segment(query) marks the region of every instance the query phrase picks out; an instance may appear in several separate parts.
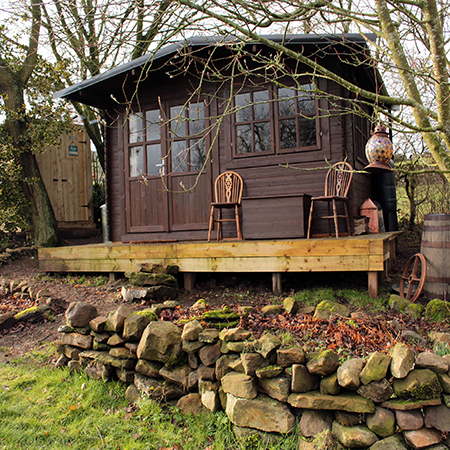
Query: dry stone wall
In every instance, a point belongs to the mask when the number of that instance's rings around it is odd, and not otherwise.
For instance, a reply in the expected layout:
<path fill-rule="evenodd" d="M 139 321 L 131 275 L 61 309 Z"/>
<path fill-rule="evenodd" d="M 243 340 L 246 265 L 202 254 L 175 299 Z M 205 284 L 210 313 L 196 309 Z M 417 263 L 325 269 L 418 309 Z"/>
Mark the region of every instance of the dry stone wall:
<path fill-rule="evenodd" d="M 82 303 L 72 303 L 66 314 L 67 324 L 61 328 L 61 339 L 57 342 L 58 366 L 68 365 L 72 371 L 83 371 L 90 377 L 105 381 L 116 379 L 128 384 L 127 394 L 132 401 L 142 395 L 159 402 L 177 400 L 180 408 L 186 413 L 224 410 L 239 436 L 246 433 L 291 433 L 297 421 L 302 435 L 298 446 L 299 450 L 326 448 L 327 436 L 337 439 L 344 447 L 394 450 L 431 448 L 439 450 L 448 448 L 446 438 L 450 430 L 450 355 L 440 356 L 426 351 L 417 355 L 405 344 L 397 343 L 389 354 L 375 352 L 365 359 L 353 358 L 341 363 L 337 354 L 331 350 L 307 355 L 301 347 L 285 347 L 275 335 L 267 334 L 256 340 L 249 331 L 239 328 L 227 328 L 220 331 L 214 328 L 204 328 L 198 320 L 193 320 L 180 327 L 173 323 L 159 320 L 157 312 L 176 306 L 174 302 L 165 302 L 152 309 L 136 312 L 123 305 L 107 317 L 98 316 L 94 308 Z"/>

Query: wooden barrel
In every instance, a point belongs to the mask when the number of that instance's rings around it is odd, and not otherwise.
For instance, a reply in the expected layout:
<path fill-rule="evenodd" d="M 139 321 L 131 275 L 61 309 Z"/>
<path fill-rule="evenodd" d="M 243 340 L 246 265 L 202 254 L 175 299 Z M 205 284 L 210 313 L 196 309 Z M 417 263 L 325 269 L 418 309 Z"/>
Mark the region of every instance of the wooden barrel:
<path fill-rule="evenodd" d="M 449 289 L 450 281 L 450 214 L 428 214 L 424 216 L 424 224 L 422 236 L 421 252 L 425 257 L 427 261 L 427 276 L 423 291 L 426 299 L 431 300 L 437 298 L 444 300 L 450 301 L 450 293 Z"/>

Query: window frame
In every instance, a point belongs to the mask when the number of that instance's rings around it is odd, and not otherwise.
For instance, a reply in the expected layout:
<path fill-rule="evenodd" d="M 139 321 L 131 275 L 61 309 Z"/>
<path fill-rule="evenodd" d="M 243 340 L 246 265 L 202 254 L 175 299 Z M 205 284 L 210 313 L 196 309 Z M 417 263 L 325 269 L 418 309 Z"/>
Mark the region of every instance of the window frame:
<path fill-rule="evenodd" d="M 298 145 L 294 148 L 289 148 L 281 149 L 281 136 L 280 125 L 282 121 L 294 118 L 296 122 L 296 135 L 297 143 L 299 143 L 299 136 L 301 128 L 299 121 L 302 117 L 298 113 L 298 99 L 296 102 L 296 113 L 288 117 L 281 117 L 279 113 L 279 106 L 278 87 L 273 85 L 266 86 L 262 85 L 256 87 L 247 87 L 239 91 L 237 95 L 251 93 L 253 100 L 254 92 L 269 91 L 269 97 L 268 103 L 269 107 L 269 119 L 265 120 L 253 120 L 253 112 L 251 121 L 240 122 L 236 121 L 237 113 L 232 114 L 232 118 L 231 122 L 232 128 L 232 158 L 238 160 L 244 158 L 253 158 L 261 156 L 281 155 L 308 152 L 316 152 L 322 148 L 321 138 L 322 134 L 320 128 L 320 119 L 319 99 L 313 93 L 315 109 L 316 144 L 307 146 Z M 238 153 L 238 136 L 237 127 L 243 125 L 252 125 L 253 131 L 253 125 L 265 121 L 269 121 L 271 129 L 271 147 L 270 151 L 254 151 L 243 153 Z M 308 80 L 300 84 L 300 86 L 312 85 L 312 83 Z M 295 86 L 287 85 L 280 88 L 295 89 Z M 252 145 L 254 149 L 254 137 L 252 134 Z M 236 108 L 236 102 L 233 98 L 233 104 Z M 253 108 L 253 102 L 249 104 Z"/>

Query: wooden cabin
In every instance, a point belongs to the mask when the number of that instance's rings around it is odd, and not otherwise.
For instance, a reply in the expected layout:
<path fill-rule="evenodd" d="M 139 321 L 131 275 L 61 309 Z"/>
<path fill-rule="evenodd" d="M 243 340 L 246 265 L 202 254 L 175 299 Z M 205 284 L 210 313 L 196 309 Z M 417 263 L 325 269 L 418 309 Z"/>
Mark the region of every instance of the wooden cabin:
<path fill-rule="evenodd" d="M 264 271 L 274 273 L 274 290 L 283 271 L 368 271 L 370 292 L 376 297 L 377 274 L 388 266 L 394 250 L 392 234 L 325 241 L 306 241 L 310 197 L 324 194 L 325 177 L 329 166 L 345 159 L 359 172 L 366 166 L 365 146 L 372 127 L 370 106 L 365 103 L 355 107 L 349 101 L 354 95 L 336 83 L 318 75 L 295 60 L 257 43 L 244 45 L 229 38 L 192 38 L 163 48 L 152 55 L 144 56 L 59 92 L 58 96 L 104 109 L 106 119 L 106 159 L 107 207 L 110 245 L 91 248 L 87 251 L 49 249 L 40 251 L 40 263 L 43 270 L 114 271 L 129 270 L 141 261 L 178 263 L 182 272 L 223 271 Z M 309 34 L 267 37 L 318 61 L 361 88 L 375 92 L 383 86 L 378 72 L 371 64 L 366 39 L 375 38 L 353 34 L 320 36 Z M 244 242 L 232 245 L 195 242 L 206 241 L 215 178 L 229 169 L 238 173 L 244 181 L 241 215 Z M 371 179 L 369 173 L 355 173 L 349 192 L 350 217 L 358 215 L 360 206 L 371 194 Z M 328 236 L 327 220 L 313 222 L 312 237 Z M 237 233 L 232 224 L 225 224 L 224 235 L 229 238 Z M 192 278 L 186 277 L 187 284 L 192 286 Z"/>
<path fill-rule="evenodd" d="M 90 140 L 83 126 L 77 126 L 71 131 L 61 135 L 59 145 L 49 147 L 42 153 L 36 154 L 38 165 L 52 205 L 60 234 L 65 238 L 94 236 L 98 233 L 94 221 Z"/>
<path fill-rule="evenodd" d="M 109 238 L 115 242 L 175 240 L 201 240 L 206 238 L 214 180 L 222 171 L 233 170 L 243 177 L 242 223 L 244 239 L 305 238 L 310 196 L 323 195 L 325 175 L 329 164 L 345 159 L 358 171 L 367 165 L 365 149 L 372 125 L 368 119 L 352 113 L 350 104 L 344 101 L 352 95 L 339 85 L 324 78 L 308 76 L 293 77 L 260 68 L 275 52 L 258 44 L 247 45 L 241 61 L 230 67 L 240 49 L 229 41 L 219 43 L 213 39 L 195 38 L 181 44 L 174 44 L 157 52 L 152 58 L 145 56 L 60 92 L 60 96 L 105 109 L 108 119 L 106 144 Z M 373 92 L 380 83 L 375 70 L 362 62 L 368 56 L 365 38 L 360 35 L 331 36 L 295 35 L 286 37 L 290 47 L 315 57 L 327 67 L 338 68 L 339 75 Z M 349 195 L 351 216 L 357 215 L 359 206 L 371 193 L 370 175 L 355 174 Z M 298 74 L 312 72 L 294 61 L 284 59 L 285 70 Z M 248 74 L 231 76 L 230 71 L 246 66 Z M 317 223 L 313 231 L 316 235 L 328 231 Z M 204 66 L 208 58 L 215 59 L 214 68 Z M 282 36 L 270 36 L 281 42 Z M 199 76 L 204 78 L 199 89 Z"/>

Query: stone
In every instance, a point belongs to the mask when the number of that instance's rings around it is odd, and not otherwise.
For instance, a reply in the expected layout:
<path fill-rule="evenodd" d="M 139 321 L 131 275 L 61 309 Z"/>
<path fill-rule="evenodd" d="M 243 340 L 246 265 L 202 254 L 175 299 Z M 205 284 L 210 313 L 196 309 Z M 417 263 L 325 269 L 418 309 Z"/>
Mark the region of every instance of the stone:
<path fill-rule="evenodd" d="M 438 406 L 424 407 L 425 426 L 428 428 L 434 428 L 446 433 L 450 432 L 450 410 L 447 406 L 442 404 Z"/>
<path fill-rule="evenodd" d="M 250 399 L 257 397 L 257 390 L 256 383 L 254 378 L 242 373 L 234 372 L 230 372 L 222 377 L 221 381 L 221 385 L 225 393 L 230 394 L 236 397 Z"/>
<path fill-rule="evenodd" d="M 40 305 L 38 306 L 33 306 L 24 310 L 23 310 L 15 315 L 14 318 L 17 321 L 30 323 L 34 324 L 40 322 L 44 319 L 45 315 L 51 312 L 51 308 L 46 305 Z"/>
<path fill-rule="evenodd" d="M 222 345 L 226 344 L 228 352 L 237 353 L 242 353 L 244 350 L 246 345 L 245 342 L 222 342 Z"/>
<path fill-rule="evenodd" d="M 415 356 L 413 351 L 405 344 L 401 343 L 397 343 L 392 349 L 391 354 L 391 360 L 390 369 L 391 373 L 394 378 L 405 378 L 412 369 L 415 361 Z"/>
<path fill-rule="evenodd" d="M 57 330 L 59 334 L 60 333 L 74 333 L 75 331 L 76 330 L 72 327 L 66 324 L 62 324 L 64 325 L 59 326 Z"/>
<path fill-rule="evenodd" d="M 107 318 L 103 316 L 97 316 L 89 322 L 89 325 L 92 330 L 97 333 L 102 333 L 105 331 L 105 327 L 107 320 Z"/>
<path fill-rule="evenodd" d="M 339 358 L 336 352 L 332 350 L 328 349 L 315 356 L 307 363 L 307 367 L 310 373 L 314 375 L 325 376 L 330 375 L 338 369 L 339 365 Z"/>
<path fill-rule="evenodd" d="M 83 368 L 80 362 L 76 360 L 69 360 L 67 364 L 68 367 L 70 372 L 73 373 L 79 373 L 83 372 Z"/>
<path fill-rule="evenodd" d="M 118 309 L 109 315 L 107 321 L 105 325 L 105 331 L 115 332 L 117 333 L 122 332 L 125 320 L 129 316 L 134 313 L 134 310 L 129 307 L 125 305 L 121 305 Z"/>
<path fill-rule="evenodd" d="M 73 330 L 74 332 L 79 333 L 85 335 L 90 335 L 92 331 L 90 327 L 91 326 L 86 326 L 88 327 L 74 327 Z"/>
<path fill-rule="evenodd" d="M 403 432 L 403 434 L 406 444 L 410 446 L 415 450 L 423 449 L 432 445 L 440 443 L 442 438 L 441 432 L 435 429 L 422 428 L 418 430 L 408 431 Z"/>
<path fill-rule="evenodd" d="M 372 414 L 366 414 L 366 426 L 375 434 L 384 438 L 390 436 L 394 434 L 396 429 L 396 425 L 395 414 L 391 411 L 387 409 L 377 406 Z"/>
<path fill-rule="evenodd" d="M 176 278 L 173 275 L 167 274 L 151 273 L 143 272 L 126 272 L 125 276 L 133 286 L 163 286 L 176 287 L 178 286 Z"/>
<path fill-rule="evenodd" d="M 214 365 L 221 356 L 221 346 L 220 342 L 210 345 L 206 345 L 199 350 L 198 355 L 202 364 L 206 366 L 210 366 Z"/>
<path fill-rule="evenodd" d="M 262 367 L 268 366 L 269 362 L 263 358 L 261 354 L 257 353 L 245 353 L 241 355 L 241 360 L 244 371 L 244 373 L 252 377 L 256 375 L 256 370 Z"/>
<path fill-rule="evenodd" d="M 171 366 L 164 366 L 160 369 L 159 373 L 163 378 L 169 382 L 181 385 L 183 388 L 187 388 L 188 381 L 188 377 L 191 370 L 188 365 L 182 364 L 183 365 Z"/>
<path fill-rule="evenodd" d="M 219 383 L 216 382 L 204 381 L 199 380 L 199 393 L 201 398 L 201 402 L 203 406 L 212 412 L 215 412 L 220 409 L 221 406 L 219 394 Z"/>
<path fill-rule="evenodd" d="M 213 367 L 207 367 L 203 365 L 200 365 L 197 370 L 197 373 L 198 379 L 202 380 L 211 381 L 216 381 L 215 372 L 215 368 Z"/>
<path fill-rule="evenodd" d="M 178 294 L 178 287 L 166 286 L 161 285 L 159 286 L 152 286 L 147 288 L 147 297 L 154 300 L 162 300 L 166 298 L 176 298 Z"/>
<path fill-rule="evenodd" d="M 198 311 L 202 311 L 206 309 L 206 302 L 204 299 L 200 299 L 194 303 L 189 309 L 194 312 Z"/>
<path fill-rule="evenodd" d="M 230 421 L 236 426 L 255 428 L 262 431 L 269 432 L 288 433 L 293 429 L 295 422 L 295 417 L 291 412 L 288 406 L 283 403 L 262 394 L 253 399 L 245 399 L 234 396 L 228 392 L 226 406 L 226 413 Z"/>
<path fill-rule="evenodd" d="M 415 362 L 415 369 L 429 369 L 436 373 L 443 374 L 447 373 L 449 369 L 449 365 L 448 361 L 444 358 L 440 356 L 430 352 L 422 352 L 417 355 Z"/>
<path fill-rule="evenodd" d="M 114 367 L 126 369 L 134 369 L 136 363 L 136 359 L 123 359 L 115 357 L 104 351 L 86 350 L 80 353 L 79 358 L 82 364 L 90 364 L 92 359 L 93 360 L 98 363 Z"/>
<path fill-rule="evenodd" d="M 336 412 L 335 410 L 335 420 L 341 424 L 342 425 L 348 427 L 356 426 L 357 425 L 364 424 L 365 422 L 365 415 L 361 413 L 354 413 L 345 411 L 341 411 L 337 410 Z"/>
<path fill-rule="evenodd" d="M 267 366 L 256 370 L 256 374 L 257 378 L 261 379 L 266 378 L 272 378 L 277 376 L 281 374 L 284 370 L 281 366 L 273 365 L 269 366 Z"/>
<path fill-rule="evenodd" d="M 68 363 L 70 360 L 65 354 L 61 354 L 57 360 L 55 364 L 55 367 L 58 368 L 62 368 L 68 365 Z"/>
<path fill-rule="evenodd" d="M 276 364 L 284 367 L 288 367 L 294 364 L 304 364 L 306 361 L 305 354 L 304 350 L 300 347 L 291 347 L 287 348 L 277 349 L 277 360 Z"/>
<path fill-rule="evenodd" d="M 139 343 L 137 351 L 137 355 L 139 359 L 144 359 L 152 361 L 159 361 L 165 363 L 176 364 L 181 355 L 181 331 L 176 325 L 170 322 L 162 321 L 158 321 L 156 322 L 151 322 L 146 328 Z"/>
<path fill-rule="evenodd" d="M 269 334 L 265 334 L 258 339 L 253 342 L 253 346 L 255 351 L 263 356 L 263 358 L 268 358 L 275 353 L 277 349 L 281 347 L 281 340 L 273 334 L 267 333 Z"/>
<path fill-rule="evenodd" d="M 199 342 L 210 344 L 212 344 L 216 343 L 219 339 L 219 333 L 217 329 L 213 328 L 203 329 L 199 334 L 198 337 Z"/>
<path fill-rule="evenodd" d="M 316 318 L 324 320 L 329 320 L 336 317 L 349 317 L 350 313 L 349 308 L 336 302 L 331 301 L 327 300 L 324 300 L 318 304 L 315 309 L 314 316 Z"/>
<path fill-rule="evenodd" d="M 288 403 L 295 408 L 313 409 L 320 410 L 339 410 L 360 413 L 372 413 L 375 409 L 373 402 L 358 395 L 352 393 L 348 393 L 336 395 L 323 395 L 316 391 L 304 393 L 291 393 L 288 398 Z"/>
<path fill-rule="evenodd" d="M 341 389 L 341 388 L 338 382 L 337 371 L 326 377 L 323 377 L 320 381 L 320 393 L 324 395 L 335 395 L 339 393 Z"/>
<path fill-rule="evenodd" d="M 448 374 L 444 374 L 438 373 L 437 376 L 442 388 L 443 392 L 449 394 L 450 394 L 450 377 Z"/>
<path fill-rule="evenodd" d="M 126 318 L 123 324 L 123 331 L 122 336 L 125 341 L 138 342 L 141 338 L 144 331 L 148 324 L 152 321 L 158 320 L 157 316 L 153 313 L 145 314 L 145 312 L 140 312 L 138 313 L 134 313 Z"/>
<path fill-rule="evenodd" d="M 127 342 L 124 344 L 126 348 L 130 350 L 130 352 L 131 352 L 135 355 L 137 354 L 137 350 L 138 344 L 139 343 Z"/>
<path fill-rule="evenodd" d="M 125 341 L 118 333 L 114 333 L 108 338 L 107 343 L 110 346 L 117 346 L 121 345 L 125 343 Z"/>
<path fill-rule="evenodd" d="M 137 300 L 141 300 L 146 298 L 147 296 L 147 289 L 143 288 L 140 289 L 136 288 L 128 288 L 124 286 L 123 285 L 121 289 L 121 293 L 122 299 L 126 302 L 133 302 Z"/>
<path fill-rule="evenodd" d="M 292 392 L 302 393 L 317 390 L 320 385 L 320 378 L 314 375 L 309 372 L 306 366 L 298 364 L 294 364 L 292 367 L 292 383 L 291 388 Z"/>
<path fill-rule="evenodd" d="M 409 342 L 413 344 L 419 343 L 420 345 L 425 346 L 428 344 L 427 339 L 426 339 L 416 332 L 412 330 L 403 330 L 401 333 L 402 338 L 406 339 Z"/>
<path fill-rule="evenodd" d="M 0 315 L 0 331 L 7 330 L 11 329 L 17 322 L 17 321 L 12 313 L 7 313 Z"/>
<path fill-rule="evenodd" d="M 419 319 L 423 314 L 425 310 L 425 307 L 419 303 L 415 303 L 408 300 L 402 298 L 398 295 L 392 294 L 388 302 L 389 307 L 393 310 L 399 312 L 407 314 L 411 316 L 416 319 Z"/>
<path fill-rule="evenodd" d="M 77 360 L 79 359 L 79 355 L 82 351 L 82 349 L 81 348 L 73 347 L 69 345 L 65 345 L 64 349 L 64 353 L 69 359 L 73 360 Z"/>
<path fill-rule="evenodd" d="M 182 340 L 182 350 L 189 354 L 192 354 L 198 352 L 201 348 L 205 346 L 207 344 L 197 341 L 190 341 Z"/>
<path fill-rule="evenodd" d="M 351 390 L 356 390 L 360 385 L 360 374 L 364 366 L 365 362 L 362 358 L 353 358 L 343 362 L 343 363 L 337 370 L 337 377 L 339 385 L 344 388 Z"/>
<path fill-rule="evenodd" d="M 264 445 L 264 448 L 272 448 L 269 446 L 277 444 L 281 437 L 280 435 L 272 433 L 268 433 L 257 430 L 252 428 L 244 427 L 233 426 L 233 431 L 235 438 L 239 441 L 243 441 L 243 445 L 246 446 L 247 441 L 252 443 L 257 441 L 259 445 Z"/>
<path fill-rule="evenodd" d="M 116 368 L 116 374 L 118 379 L 123 382 L 127 384 L 132 384 L 134 380 L 135 373 L 134 371 L 120 368 Z"/>
<path fill-rule="evenodd" d="M 123 359 L 137 359 L 136 355 L 127 348 L 125 347 L 116 347 L 109 349 L 109 354 L 114 357 L 116 358 Z"/>
<path fill-rule="evenodd" d="M 142 393 L 146 394 L 148 398 L 159 402 L 181 398 L 185 394 L 182 386 L 177 384 L 171 383 L 165 380 L 156 379 L 147 377 L 139 373 L 136 373 L 134 382 L 138 390 Z"/>
<path fill-rule="evenodd" d="M 407 450 L 403 440 L 400 434 L 397 434 L 378 441 L 369 448 L 369 450 Z"/>
<path fill-rule="evenodd" d="M 203 328 L 201 324 L 198 320 L 193 320 L 188 322 L 184 325 L 181 337 L 183 340 L 190 341 L 194 341 L 198 340 L 198 337 Z"/>
<path fill-rule="evenodd" d="M 215 368 L 215 375 L 217 380 L 219 381 L 221 380 L 223 376 L 232 371 L 231 367 L 228 365 L 232 362 L 235 361 L 240 358 L 236 355 L 223 355 L 216 361 Z"/>
<path fill-rule="evenodd" d="M 282 402 L 286 402 L 290 393 L 291 377 L 285 375 L 281 375 L 273 378 L 268 378 L 260 379 L 258 385 L 258 390 L 263 393 L 277 400 Z"/>
<path fill-rule="evenodd" d="M 267 305 L 261 308 L 261 312 L 266 315 L 279 315 L 283 313 L 283 307 L 280 305 Z"/>
<path fill-rule="evenodd" d="M 414 409 L 416 410 L 404 411 L 395 411 L 396 420 L 399 428 L 404 431 L 418 430 L 424 426 L 424 418 L 420 409 Z"/>
<path fill-rule="evenodd" d="M 36 300 L 42 299 L 43 298 L 47 298 L 52 296 L 50 290 L 44 288 L 44 289 L 39 290 L 36 294 Z M 25 282 L 21 282 L 17 287 L 17 289 L 21 289 L 21 287 L 27 285 L 22 283 L 27 283 Z"/>
<path fill-rule="evenodd" d="M 366 385 L 360 386 L 357 391 L 358 394 L 373 401 L 375 403 L 382 403 L 387 401 L 391 397 L 394 392 L 392 386 L 386 378 L 383 378 L 377 381 L 373 381 Z"/>
<path fill-rule="evenodd" d="M 368 447 L 374 444 L 378 440 L 377 436 L 366 427 L 362 425 L 358 425 L 353 427 L 345 427 L 341 425 L 335 420 L 332 425 L 332 432 L 339 442 L 342 443 L 345 447 L 352 448 Z"/>
<path fill-rule="evenodd" d="M 325 432 L 323 431 L 331 430 L 334 416 L 331 412 L 325 411 L 305 410 L 302 415 L 300 420 L 299 427 L 302 436 L 307 437 L 313 437 L 320 433 Z"/>
<path fill-rule="evenodd" d="M 92 336 L 88 336 L 76 333 L 66 333 L 61 336 L 61 342 L 66 345 L 69 345 L 82 348 L 83 349 L 88 349 L 92 348 Z"/>
<path fill-rule="evenodd" d="M 199 361 L 195 353 L 189 353 L 188 356 L 188 364 L 192 370 L 196 370 L 199 366 Z"/>
<path fill-rule="evenodd" d="M 93 350 L 104 351 L 109 351 L 111 348 L 112 347 L 107 344 L 98 342 L 95 340 L 93 340 L 92 348 Z"/>
<path fill-rule="evenodd" d="M 426 406 L 436 406 L 441 404 L 441 398 L 435 398 L 437 399 L 424 400 L 410 399 L 406 400 L 402 399 L 393 399 L 382 403 L 380 406 L 397 411 L 409 411 L 422 408 Z"/>
<path fill-rule="evenodd" d="M 140 399 L 140 393 L 139 391 L 134 384 L 130 384 L 127 388 L 125 394 L 125 398 L 128 402 L 133 403 L 134 403 Z"/>
<path fill-rule="evenodd" d="M 66 320 L 68 325 L 74 327 L 84 327 L 89 326 L 91 320 L 95 319 L 99 315 L 95 306 L 85 302 L 72 302 L 69 306 L 65 313 Z"/>
<path fill-rule="evenodd" d="M 425 312 L 425 317 L 430 319 L 433 321 L 439 322 L 445 320 L 446 318 L 450 318 L 450 307 L 449 302 L 438 299 L 434 299 L 429 301 L 426 307 Z"/>
<path fill-rule="evenodd" d="M 360 380 L 363 385 L 366 385 L 373 381 L 377 381 L 382 379 L 386 377 L 391 361 L 391 356 L 384 354 L 380 352 L 373 352 L 370 356 L 361 372 L 360 376 Z"/>
<path fill-rule="evenodd" d="M 93 331 L 91 331 L 90 335 L 93 336 L 94 340 L 100 343 L 106 343 L 111 336 L 111 334 L 106 332 L 102 332 L 100 333 Z"/>
<path fill-rule="evenodd" d="M 86 375 L 95 380 L 101 380 L 106 382 L 111 380 L 113 375 L 114 371 L 113 367 L 97 362 L 91 362 L 88 366 L 83 369 Z"/>
<path fill-rule="evenodd" d="M 405 378 L 399 379 L 393 379 L 393 389 L 396 396 L 402 399 L 407 399 L 412 398 L 420 400 L 424 400 L 438 398 L 442 391 L 437 375 L 432 371 L 428 369 L 413 369 Z"/>
<path fill-rule="evenodd" d="M 175 265 L 167 265 L 151 263 L 141 263 L 138 271 L 148 273 L 167 274 L 176 275 L 179 271 L 179 267 Z"/>
<path fill-rule="evenodd" d="M 198 378 L 197 371 L 191 371 L 188 377 L 188 382 L 187 387 L 188 391 L 198 391 L 198 384 L 199 380 Z"/>
<path fill-rule="evenodd" d="M 242 328 L 237 327 L 235 328 L 227 328 L 219 332 L 219 339 L 226 342 L 233 342 L 244 341 L 248 339 L 252 336 L 252 333 Z"/>
<path fill-rule="evenodd" d="M 283 302 L 283 307 L 288 314 L 294 315 L 298 312 L 299 308 L 299 305 L 297 300 L 296 300 L 292 297 L 286 297 Z"/>
<path fill-rule="evenodd" d="M 180 409 L 184 416 L 189 414 L 196 415 L 200 414 L 206 411 L 201 402 L 200 394 L 196 393 L 193 393 L 182 396 L 178 401 L 176 406 Z"/>

